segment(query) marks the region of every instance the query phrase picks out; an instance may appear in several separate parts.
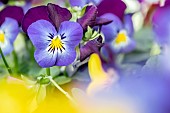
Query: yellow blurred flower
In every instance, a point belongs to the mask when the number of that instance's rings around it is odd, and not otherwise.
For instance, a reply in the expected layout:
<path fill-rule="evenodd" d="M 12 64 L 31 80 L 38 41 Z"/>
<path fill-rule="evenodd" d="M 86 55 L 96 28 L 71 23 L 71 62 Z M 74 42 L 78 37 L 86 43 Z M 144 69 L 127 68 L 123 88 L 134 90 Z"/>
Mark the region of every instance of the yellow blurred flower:
<path fill-rule="evenodd" d="M 103 90 L 105 90 L 105 91 L 114 83 L 118 80 L 118 76 L 116 72 L 112 69 L 108 69 L 106 73 L 102 67 L 101 61 L 98 55 L 98 54 L 95 53 L 91 55 L 89 60 L 88 65 L 89 74 L 91 79 L 91 83 L 89 85 L 87 89 L 87 94 L 89 95 L 93 95 Z"/>

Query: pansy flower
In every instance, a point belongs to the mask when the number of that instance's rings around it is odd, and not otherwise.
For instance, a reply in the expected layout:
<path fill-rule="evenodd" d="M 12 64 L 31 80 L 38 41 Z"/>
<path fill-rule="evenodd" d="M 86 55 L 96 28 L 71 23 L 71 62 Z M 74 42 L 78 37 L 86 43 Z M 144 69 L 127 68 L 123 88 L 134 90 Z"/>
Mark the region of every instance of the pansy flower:
<path fill-rule="evenodd" d="M 13 6 L 7 6 L 7 7 L 3 9 L 0 13 L 0 46 L 4 54 L 6 55 L 12 52 L 13 48 L 13 43 L 15 40 L 19 32 L 19 25 L 22 19 L 24 14 L 23 15 L 23 11 L 21 7 Z M 14 13 L 11 13 L 12 12 Z"/>
<path fill-rule="evenodd" d="M 135 45 L 135 42 L 132 37 L 133 37 L 133 31 L 134 33 L 133 24 L 131 19 L 131 15 L 129 14 L 125 15 L 124 20 L 124 22 L 121 21 L 117 16 L 110 13 L 108 13 L 103 15 L 100 17 L 107 18 L 113 20 L 113 22 L 111 24 L 103 26 L 102 29 L 102 31 L 105 37 L 106 44 L 108 44 L 112 49 L 114 53 L 121 53 L 128 52 L 134 49 Z"/>
<path fill-rule="evenodd" d="M 83 34 L 83 30 L 80 24 L 78 23 L 69 21 L 71 18 L 71 13 L 65 8 L 61 8 L 60 6 L 49 3 L 47 6 L 40 6 L 29 9 L 25 16 L 23 20 L 23 30 L 27 33 L 29 37 L 36 49 L 35 53 L 34 54 L 35 59 L 40 66 L 42 67 L 61 66 L 65 66 L 70 64 L 74 61 L 76 57 L 76 53 L 75 48 L 80 42 L 82 38 Z"/>

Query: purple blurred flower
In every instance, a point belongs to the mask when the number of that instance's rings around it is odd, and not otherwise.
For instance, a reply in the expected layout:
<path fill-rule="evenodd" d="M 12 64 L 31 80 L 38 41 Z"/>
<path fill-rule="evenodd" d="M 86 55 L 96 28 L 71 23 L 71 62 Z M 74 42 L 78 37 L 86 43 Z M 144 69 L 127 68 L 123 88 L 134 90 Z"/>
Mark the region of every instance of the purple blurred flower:
<path fill-rule="evenodd" d="M 76 53 L 75 48 L 79 43 L 81 41 L 83 34 L 83 30 L 79 23 L 74 22 L 70 22 L 71 14 L 67 9 L 59 7 L 60 6 L 56 5 L 50 3 L 46 6 L 40 6 L 30 9 L 26 14 L 23 20 L 23 26 L 22 26 L 24 31 L 27 31 L 29 37 L 36 49 L 34 56 L 38 64 L 42 67 L 49 67 L 57 65 L 58 66 L 63 66 L 71 64 L 75 59 L 76 57 Z"/>
<path fill-rule="evenodd" d="M 163 7 L 158 7 L 154 13 L 153 15 L 152 22 L 153 29 L 155 36 L 156 39 L 158 43 L 162 45 L 163 44 L 169 44 L 170 42 L 170 31 L 169 33 L 170 27 L 170 20 L 169 22 L 170 14 L 169 16 L 170 12 L 170 6 L 168 5 L 167 5 Z"/>
<path fill-rule="evenodd" d="M 7 6 L 7 7 L 3 9 L 0 13 L 0 46 L 4 54 L 6 55 L 12 52 L 13 48 L 13 43 L 17 36 L 19 32 L 19 24 L 20 24 L 24 14 L 23 15 L 23 11 L 21 7 L 13 6 Z M 14 13 L 11 13 L 12 12 Z"/>
<path fill-rule="evenodd" d="M 72 7 L 73 6 L 78 6 L 82 7 L 89 3 L 93 3 L 93 4 L 97 5 L 103 0 L 69 0 L 69 1 Z"/>
<path fill-rule="evenodd" d="M 126 7 L 125 3 L 121 0 L 104 0 L 97 6 L 98 10 L 98 13 L 99 11 L 98 16 L 100 16 L 106 13 L 111 13 L 115 15 L 121 19 L 123 19 L 124 15 L 124 10 L 125 12 Z"/>
<path fill-rule="evenodd" d="M 129 14 L 125 15 L 124 19 L 124 23 L 122 23 L 122 22 L 117 16 L 110 13 L 106 13 L 108 14 L 105 14 L 100 17 L 105 18 L 112 20 L 114 21 L 111 24 L 103 26 L 102 28 L 102 32 L 104 33 L 106 44 L 110 45 L 110 46 L 115 53 L 128 52 L 133 50 L 135 46 L 135 43 L 132 37 L 133 37 L 134 30 L 132 21 L 131 16 L 133 15 Z"/>

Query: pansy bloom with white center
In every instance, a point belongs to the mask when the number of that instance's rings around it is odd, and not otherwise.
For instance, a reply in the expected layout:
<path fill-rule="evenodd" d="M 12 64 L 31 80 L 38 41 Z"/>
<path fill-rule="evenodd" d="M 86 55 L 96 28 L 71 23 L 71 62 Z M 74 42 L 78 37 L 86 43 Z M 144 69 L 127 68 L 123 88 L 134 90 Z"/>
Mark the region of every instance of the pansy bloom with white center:
<path fill-rule="evenodd" d="M 135 42 L 132 37 L 133 37 L 133 33 L 134 31 L 132 22 L 131 17 L 131 15 L 125 15 L 124 20 L 124 25 L 121 21 L 117 16 L 109 13 L 105 14 L 100 17 L 106 18 L 108 18 L 114 21 L 110 24 L 102 27 L 102 31 L 105 37 L 106 44 L 108 44 L 112 49 L 115 53 L 124 53 L 129 52 L 133 50 L 135 46 Z"/>
<path fill-rule="evenodd" d="M 35 59 L 40 66 L 42 67 L 61 66 L 65 66 L 70 64 L 74 61 L 76 57 L 76 53 L 75 48 L 80 42 L 83 36 L 83 30 L 80 24 L 75 22 L 67 21 L 71 19 L 71 14 L 68 10 L 57 5 L 51 4 L 46 5 L 48 6 L 40 6 L 30 9 L 26 14 L 23 20 L 23 30 L 26 30 L 29 37 L 36 49 L 35 53 L 34 54 Z M 41 13 L 36 13 L 39 12 Z"/>
<path fill-rule="evenodd" d="M 0 13 L 0 46 L 4 54 L 5 55 L 6 55 L 12 52 L 13 48 L 13 43 L 15 40 L 19 32 L 19 25 L 22 19 L 24 14 L 23 15 L 23 11 L 21 7 L 13 6 L 7 6 L 7 7 L 3 9 Z M 11 11 L 15 13 L 13 13 L 11 15 Z"/>

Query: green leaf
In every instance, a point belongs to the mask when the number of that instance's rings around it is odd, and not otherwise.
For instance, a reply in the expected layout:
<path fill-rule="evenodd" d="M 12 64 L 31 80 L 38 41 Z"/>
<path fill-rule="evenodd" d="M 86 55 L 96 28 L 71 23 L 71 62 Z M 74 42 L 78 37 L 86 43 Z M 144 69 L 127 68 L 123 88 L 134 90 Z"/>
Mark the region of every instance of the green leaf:
<path fill-rule="evenodd" d="M 59 76 L 53 79 L 55 80 L 53 81 L 57 82 L 58 85 L 61 85 L 71 82 L 72 79 L 69 77 L 63 76 Z"/>
<path fill-rule="evenodd" d="M 84 41 L 87 41 L 92 40 L 100 36 L 101 34 L 97 31 L 93 30 L 89 25 L 87 28 L 87 32 L 86 32 L 84 37 L 83 38 Z"/>
<path fill-rule="evenodd" d="M 150 27 L 146 27 L 144 28 L 143 28 L 137 32 L 135 33 L 134 37 L 137 44 L 136 49 L 140 51 L 150 51 L 151 48 L 153 44 L 154 39 L 153 41 L 154 37 L 153 39 L 153 33 L 151 28 Z"/>

